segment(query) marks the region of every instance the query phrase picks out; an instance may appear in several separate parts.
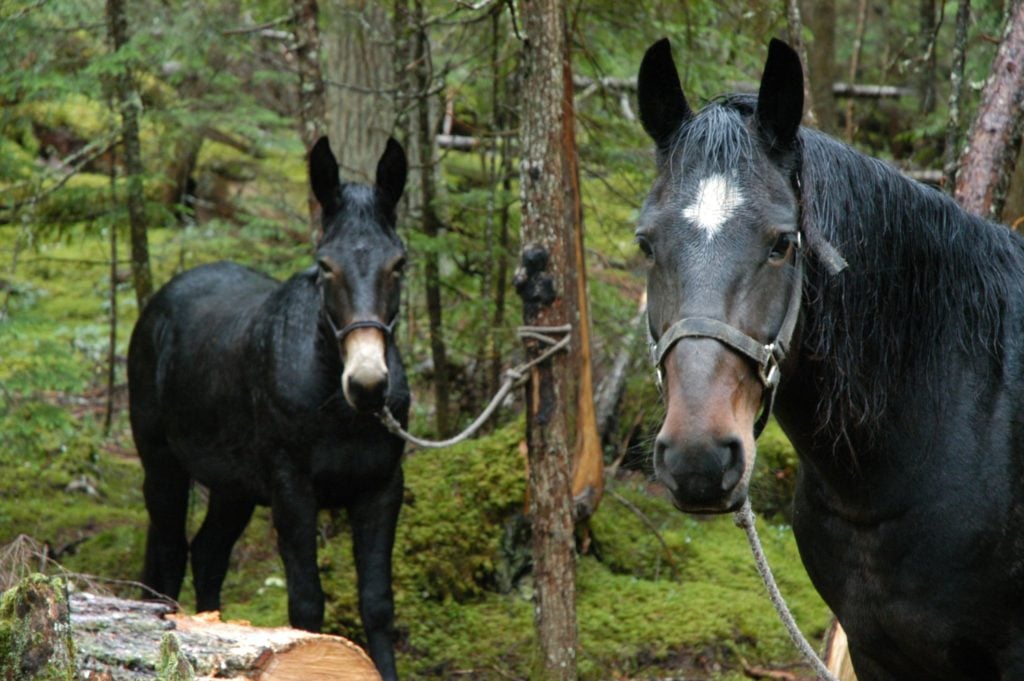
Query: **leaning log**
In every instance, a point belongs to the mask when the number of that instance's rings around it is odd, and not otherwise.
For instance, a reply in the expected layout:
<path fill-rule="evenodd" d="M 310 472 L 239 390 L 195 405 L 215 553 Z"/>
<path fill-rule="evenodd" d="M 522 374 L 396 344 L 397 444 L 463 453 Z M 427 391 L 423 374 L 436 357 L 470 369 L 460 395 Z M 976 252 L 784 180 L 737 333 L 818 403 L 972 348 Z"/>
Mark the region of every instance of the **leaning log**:
<path fill-rule="evenodd" d="M 173 632 L 181 655 L 193 669 L 197 679 L 257 679 L 265 681 L 379 681 L 380 677 L 368 655 L 357 645 L 341 637 L 311 633 L 286 627 L 273 628 L 255 627 L 243 622 L 221 622 L 217 613 L 203 613 L 194 617 L 179 613 L 167 603 L 134 601 L 83 593 L 73 593 L 70 598 L 71 624 L 81 677 L 97 681 L 101 679 L 115 681 L 157 678 L 157 669 L 168 666 L 166 658 L 161 664 L 161 646 L 167 633 Z"/>

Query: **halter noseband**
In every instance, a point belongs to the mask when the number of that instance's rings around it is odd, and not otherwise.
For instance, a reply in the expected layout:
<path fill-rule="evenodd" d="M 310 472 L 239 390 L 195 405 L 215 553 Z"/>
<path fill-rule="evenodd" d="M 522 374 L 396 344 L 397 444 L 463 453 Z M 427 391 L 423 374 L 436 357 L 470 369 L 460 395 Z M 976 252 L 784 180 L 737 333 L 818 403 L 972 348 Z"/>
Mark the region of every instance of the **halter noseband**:
<path fill-rule="evenodd" d="M 326 319 L 330 328 L 336 339 L 340 343 L 353 331 L 360 328 L 375 328 L 380 330 L 384 333 L 386 338 L 390 339 L 393 335 L 398 319 L 397 314 L 388 325 L 376 320 L 359 320 L 351 322 L 340 329 L 338 329 L 329 312 L 323 307 L 323 315 Z"/>
<path fill-rule="evenodd" d="M 674 322 L 655 344 L 652 339 L 652 360 L 655 365 L 659 388 L 662 382 L 662 366 L 666 355 L 677 342 L 685 338 L 710 338 L 718 341 L 754 362 L 764 389 L 762 395 L 762 410 L 754 427 L 755 439 L 761 434 L 770 416 L 781 375 L 779 367 L 788 352 L 801 307 L 803 282 L 802 237 L 798 230 L 794 254 L 796 273 L 796 280 L 791 292 L 785 316 L 774 341 L 764 344 L 721 320 L 704 317 L 687 317 Z"/>

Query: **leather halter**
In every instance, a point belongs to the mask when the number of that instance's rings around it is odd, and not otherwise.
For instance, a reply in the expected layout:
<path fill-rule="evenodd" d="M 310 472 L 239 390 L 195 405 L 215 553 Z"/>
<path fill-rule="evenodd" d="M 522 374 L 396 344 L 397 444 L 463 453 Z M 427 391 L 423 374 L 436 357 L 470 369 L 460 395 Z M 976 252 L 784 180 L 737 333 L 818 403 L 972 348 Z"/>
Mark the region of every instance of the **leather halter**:
<path fill-rule="evenodd" d="M 675 322 L 655 343 L 652 338 L 652 360 L 655 365 L 659 389 L 662 384 L 662 367 L 665 357 L 675 344 L 684 338 L 710 338 L 720 342 L 739 354 L 751 359 L 756 365 L 763 388 L 761 413 L 754 426 L 755 439 L 761 434 L 771 414 L 776 391 L 781 377 L 780 366 L 789 350 L 801 307 L 803 282 L 802 235 L 798 230 L 794 253 L 796 276 L 784 318 L 774 341 L 763 343 L 718 319 L 703 317 L 686 317 Z"/>
<path fill-rule="evenodd" d="M 390 339 L 393 335 L 398 319 L 397 315 L 388 325 L 376 320 L 359 320 L 351 322 L 340 329 L 339 330 L 330 315 L 325 308 L 323 314 L 327 321 L 336 339 L 340 343 L 353 331 L 360 328 L 376 328 L 382 331 L 385 335 L 385 339 Z"/>

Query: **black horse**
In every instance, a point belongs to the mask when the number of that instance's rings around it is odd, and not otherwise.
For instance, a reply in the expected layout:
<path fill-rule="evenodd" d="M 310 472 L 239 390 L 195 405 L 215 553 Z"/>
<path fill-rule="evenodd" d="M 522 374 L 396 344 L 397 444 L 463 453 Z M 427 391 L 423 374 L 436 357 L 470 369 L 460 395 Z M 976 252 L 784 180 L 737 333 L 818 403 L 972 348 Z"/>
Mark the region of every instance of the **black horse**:
<path fill-rule="evenodd" d="M 1024 679 L 1024 245 L 1009 229 L 964 213 L 951 199 L 816 131 L 801 128 L 803 78 L 798 58 L 786 44 L 772 40 L 758 96 L 729 95 L 693 112 L 684 97 L 667 40 L 648 49 L 637 79 L 642 123 L 657 145 L 657 177 L 641 214 L 635 237 L 648 259 L 649 323 L 668 410 L 653 452 L 656 471 L 682 510 L 722 513 L 744 502 L 755 454 L 754 438 L 774 397 L 778 420 L 796 448 L 802 463 L 794 505 L 794 531 L 808 575 L 847 631 L 855 669 L 860 680 Z"/>
<path fill-rule="evenodd" d="M 142 582 L 160 593 L 177 599 L 190 553 L 198 610 L 218 610 L 231 549 L 249 521 L 255 505 L 270 505 L 287 580 L 289 621 L 295 627 L 318 632 L 323 622 L 324 600 L 317 568 L 317 509 L 346 507 L 352 528 L 361 615 L 370 654 L 385 679 L 395 678 L 393 643 L 392 549 L 403 492 L 402 441 L 388 432 L 373 414 L 385 404 L 405 424 L 410 398 L 403 367 L 391 334 L 398 314 L 405 249 L 395 229 L 395 207 L 405 184 L 408 163 L 400 144 L 390 139 L 377 167 L 376 187 L 340 182 L 338 166 L 325 137 L 309 153 L 309 172 L 313 191 L 322 208 L 323 235 L 316 249 L 316 266 L 281 283 L 246 267 L 226 262 L 202 266 L 176 276 L 153 297 L 141 315 L 130 341 L 128 364 L 131 426 L 145 472 L 144 495 L 150 521 Z M 206 519 L 189 545 L 185 527 L 190 483 L 193 479 L 210 489 Z"/>

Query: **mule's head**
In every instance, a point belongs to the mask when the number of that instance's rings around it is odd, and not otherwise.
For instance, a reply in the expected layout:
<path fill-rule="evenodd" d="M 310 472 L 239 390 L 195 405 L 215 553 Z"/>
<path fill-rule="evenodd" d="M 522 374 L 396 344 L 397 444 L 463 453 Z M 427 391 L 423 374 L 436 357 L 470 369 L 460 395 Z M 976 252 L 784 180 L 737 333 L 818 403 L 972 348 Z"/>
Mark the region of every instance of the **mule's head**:
<path fill-rule="evenodd" d="M 657 146 L 657 178 L 640 214 L 636 240 L 648 260 L 648 308 L 650 331 L 655 342 L 666 335 L 658 360 L 667 412 L 654 447 L 655 474 L 670 489 L 678 508 L 696 512 L 723 512 L 736 509 L 745 500 L 755 458 L 754 427 L 766 393 L 771 366 L 761 366 L 722 335 L 726 325 L 749 338 L 754 347 L 768 347 L 778 337 L 798 282 L 795 264 L 800 237 L 797 175 L 799 158 L 797 134 L 803 105 L 802 74 L 798 56 L 784 43 L 772 40 L 757 98 L 736 96 L 714 101 L 695 114 L 684 96 L 667 39 L 648 49 L 639 71 L 638 94 L 642 124 Z M 673 341 L 681 319 L 697 319 L 690 331 Z"/>
<path fill-rule="evenodd" d="M 346 400 L 359 412 L 375 412 L 385 404 L 388 388 L 387 346 L 398 315 L 403 272 L 406 261 L 405 248 L 395 229 L 395 209 L 404 187 L 407 171 L 406 156 L 400 144 L 390 138 L 377 166 L 376 187 L 340 181 L 338 165 L 325 136 L 317 141 L 309 154 L 309 172 L 313 191 L 322 209 L 323 234 L 316 251 L 324 319 L 339 343 L 343 366 L 341 384 Z"/>

